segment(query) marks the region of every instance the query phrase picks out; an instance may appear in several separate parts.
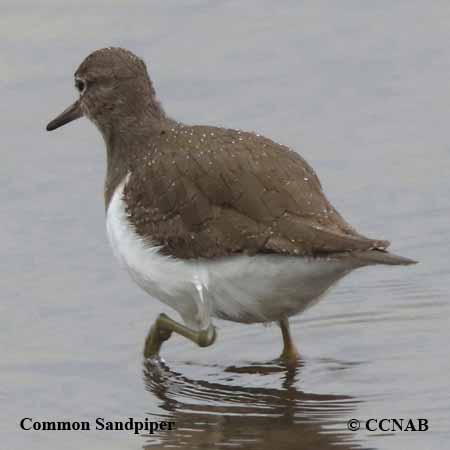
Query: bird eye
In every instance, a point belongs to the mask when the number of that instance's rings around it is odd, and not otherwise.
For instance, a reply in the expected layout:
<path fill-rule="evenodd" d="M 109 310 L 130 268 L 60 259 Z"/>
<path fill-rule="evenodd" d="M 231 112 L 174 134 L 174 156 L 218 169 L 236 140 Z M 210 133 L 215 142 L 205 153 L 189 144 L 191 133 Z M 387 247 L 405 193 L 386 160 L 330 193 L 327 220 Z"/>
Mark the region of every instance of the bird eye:
<path fill-rule="evenodd" d="M 86 83 L 83 81 L 79 79 L 76 79 L 75 81 L 75 85 L 76 89 L 81 93 L 79 94 L 83 93 L 86 87 Z"/>

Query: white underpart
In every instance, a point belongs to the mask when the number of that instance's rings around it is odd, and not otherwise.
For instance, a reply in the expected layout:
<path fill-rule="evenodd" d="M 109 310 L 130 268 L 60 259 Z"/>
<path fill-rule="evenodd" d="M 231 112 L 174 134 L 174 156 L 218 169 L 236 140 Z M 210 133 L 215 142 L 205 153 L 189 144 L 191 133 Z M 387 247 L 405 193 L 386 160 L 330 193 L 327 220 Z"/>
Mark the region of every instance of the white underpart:
<path fill-rule="evenodd" d="M 123 190 L 129 174 L 115 190 L 107 211 L 107 234 L 115 255 L 137 284 L 152 296 L 178 311 L 187 325 L 197 329 L 203 329 L 209 326 L 211 317 L 218 317 L 223 319 L 246 323 L 275 321 L 299 313 L 317 301 L 326 290 L 355 267 L 348 261 L 323 258 L 308 258 L 277 255 L 233 256 L 212 261 L 198 260 L 183 260 L 161 254 L 158 246 L 152 246 L 138 236 L 128 219 L 123 198 Z"/>

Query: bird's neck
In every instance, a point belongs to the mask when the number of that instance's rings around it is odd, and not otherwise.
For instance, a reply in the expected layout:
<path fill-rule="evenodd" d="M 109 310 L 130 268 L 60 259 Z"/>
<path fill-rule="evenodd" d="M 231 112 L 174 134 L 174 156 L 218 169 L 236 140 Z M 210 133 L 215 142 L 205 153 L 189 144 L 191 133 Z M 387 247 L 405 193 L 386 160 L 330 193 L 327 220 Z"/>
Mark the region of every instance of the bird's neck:
<path fill-rule="evenodd" d="M 141 163 L 144 156 L 150 153 L 155 146 L 164 130 L 171 122 L 162 112 L 153 111 L 150 111 L 138 117 L 129 117 L 125 120 L 112 121 L 108 126 L 101 130 L 106 145 L 107 157 L 107 167 L 104 192 L 105 196 L 105 207 L 107 208 L 115 189 L 129 172 L 135 167 Z"/>

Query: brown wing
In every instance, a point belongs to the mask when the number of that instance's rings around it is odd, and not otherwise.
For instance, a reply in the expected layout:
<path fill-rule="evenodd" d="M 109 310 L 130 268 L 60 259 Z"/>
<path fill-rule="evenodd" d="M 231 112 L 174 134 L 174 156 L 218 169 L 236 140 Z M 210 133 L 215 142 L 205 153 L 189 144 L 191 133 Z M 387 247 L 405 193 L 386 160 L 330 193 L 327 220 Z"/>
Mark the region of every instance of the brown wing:
<path fill-rule="evenodd" d="M 138 233 L 153 243 L 162 245 L 162 252 L 181 258 L 220 257 L 233 254 L 278 253 L 294 255 L 313 255 L 388 247 L 388 242 L 368 239 L 351 228 L 325 197 L 320 183 L 312 168 L 297 153 L 266 138 L 250 133 L 211 127 L 191 127 L 179 126 L 165 131 L 136 165 L 130 178 L 125 190 L 129 216 Z"/>

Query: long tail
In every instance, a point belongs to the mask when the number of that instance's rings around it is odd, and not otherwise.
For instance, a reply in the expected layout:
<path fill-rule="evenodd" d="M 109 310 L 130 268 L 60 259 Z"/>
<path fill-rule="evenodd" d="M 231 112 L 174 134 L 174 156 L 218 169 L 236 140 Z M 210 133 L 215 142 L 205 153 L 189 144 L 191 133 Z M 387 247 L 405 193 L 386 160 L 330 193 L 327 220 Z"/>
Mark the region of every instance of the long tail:
<path fill-rule="evenodd" d="M 409 265 L 419 263 L 417 261 L 404 257 L 388 252 L 384 250 L 375 250 L 357 251 L 352 252 L 352 256 L 365 265 L 366 264 L 373 264 L 396 265 Z"/>

